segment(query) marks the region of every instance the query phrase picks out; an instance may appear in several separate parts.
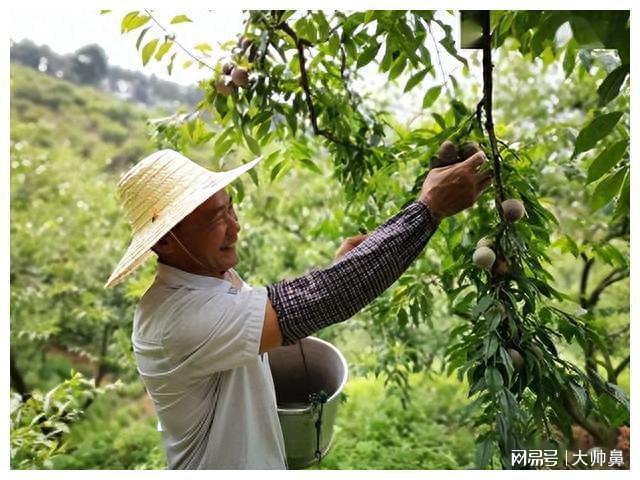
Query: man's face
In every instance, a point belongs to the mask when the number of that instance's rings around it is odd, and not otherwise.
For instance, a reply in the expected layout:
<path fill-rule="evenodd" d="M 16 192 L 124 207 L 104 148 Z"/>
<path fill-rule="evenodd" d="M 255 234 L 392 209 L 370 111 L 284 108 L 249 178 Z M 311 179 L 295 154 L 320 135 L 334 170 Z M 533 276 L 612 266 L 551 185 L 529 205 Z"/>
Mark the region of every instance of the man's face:
<path fill-rule="evenodd" d="M 228 270 L 238 263 L 236 248 L 240 226 L 233 206 L 232 199 L 226 191 L 222 190 L 213 195 L 175 226 L 171 231 L 178 237 L 179 243 L 168 233 L 158 245 L 157 251 L 162 261 L 190 272 L 198 274 L 221 276 Z M 180 242 L 201 264 L 195 262 L 187 252 L 181 247 Z M 204 266 L 209 270 L 204 272 Z"/>

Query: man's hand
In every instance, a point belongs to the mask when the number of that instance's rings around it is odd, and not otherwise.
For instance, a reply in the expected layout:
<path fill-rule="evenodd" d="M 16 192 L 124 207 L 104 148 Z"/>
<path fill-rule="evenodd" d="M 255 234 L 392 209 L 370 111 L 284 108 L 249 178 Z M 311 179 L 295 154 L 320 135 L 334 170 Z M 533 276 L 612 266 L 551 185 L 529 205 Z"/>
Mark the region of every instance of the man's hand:
<path fill-rule="evenodd" d="M 346 238 L 342 243 L 340 247 L 337 251 L 335 257 L 336 260 L 357 246 L 363 241 L 367 238 L 367 234 L 358 234 L 358 235 L 351 237 Z"/>
<path fill-rule="evenodd" d="M 482 192 L 488 187 L 492 180 L 493 174 L 492 170 L 486 170 L 488 163 L 484 152 L 480 151 L 459 163 L 440 168 L 435 168 L 430 171 L 425 180 L 418 199 L 429 206 L 432 213 L 439 219 L 453 215 L 473 205 Z"/>

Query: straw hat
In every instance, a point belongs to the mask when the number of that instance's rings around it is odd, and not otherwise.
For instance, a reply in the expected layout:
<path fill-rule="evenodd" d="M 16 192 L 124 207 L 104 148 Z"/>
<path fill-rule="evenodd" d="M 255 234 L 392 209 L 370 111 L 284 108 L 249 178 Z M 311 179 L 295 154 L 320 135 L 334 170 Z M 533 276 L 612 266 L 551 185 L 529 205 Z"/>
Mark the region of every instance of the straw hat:
<path fill-rule="evenodd" d="M 120 282 L 138 267 L 154 252 L 150 248 L 177 224 L 211 196 L 225 187 L 242 174 L 255 166 L 263 157 L 258 157 L 250 162 L 232 170 L 221 172 L 214 172 L 204 168 L 174 150 L 166 149 L 154 153 L 145 158 L 124 174 L 118 183 L 118 193 L 126 216 L 132 228 L 132 240 L 126 252 L 111 275 L 104 287 L 109 288 Z"/>

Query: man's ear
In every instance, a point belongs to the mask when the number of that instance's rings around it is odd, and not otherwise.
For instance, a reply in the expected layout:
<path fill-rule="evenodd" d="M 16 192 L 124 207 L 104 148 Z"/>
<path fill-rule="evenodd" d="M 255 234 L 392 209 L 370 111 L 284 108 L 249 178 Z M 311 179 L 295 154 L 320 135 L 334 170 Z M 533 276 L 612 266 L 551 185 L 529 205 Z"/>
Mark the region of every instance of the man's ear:
<path fill-rule="evenodd" d="M 174 251 L 174 243 L 171 235 L 168 233 L 161 237 L 152 248 L 152 252 L 153 251 L 160 257 L 164 257 L 173 253 Z"/>

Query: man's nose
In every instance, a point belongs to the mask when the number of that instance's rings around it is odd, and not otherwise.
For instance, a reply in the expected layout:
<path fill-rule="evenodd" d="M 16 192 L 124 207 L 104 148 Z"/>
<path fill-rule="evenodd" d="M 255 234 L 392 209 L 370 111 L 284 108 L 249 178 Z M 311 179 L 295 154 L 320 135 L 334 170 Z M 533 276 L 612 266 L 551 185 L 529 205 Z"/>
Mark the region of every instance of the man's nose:
<path fill-rule="evenodd" d="M 238 219 L 236 215 L 234 214 L 230 215 L 229 214 L 230 219 L 229 226 L 239 232 L 241 229 L 241 227 Z"/>

